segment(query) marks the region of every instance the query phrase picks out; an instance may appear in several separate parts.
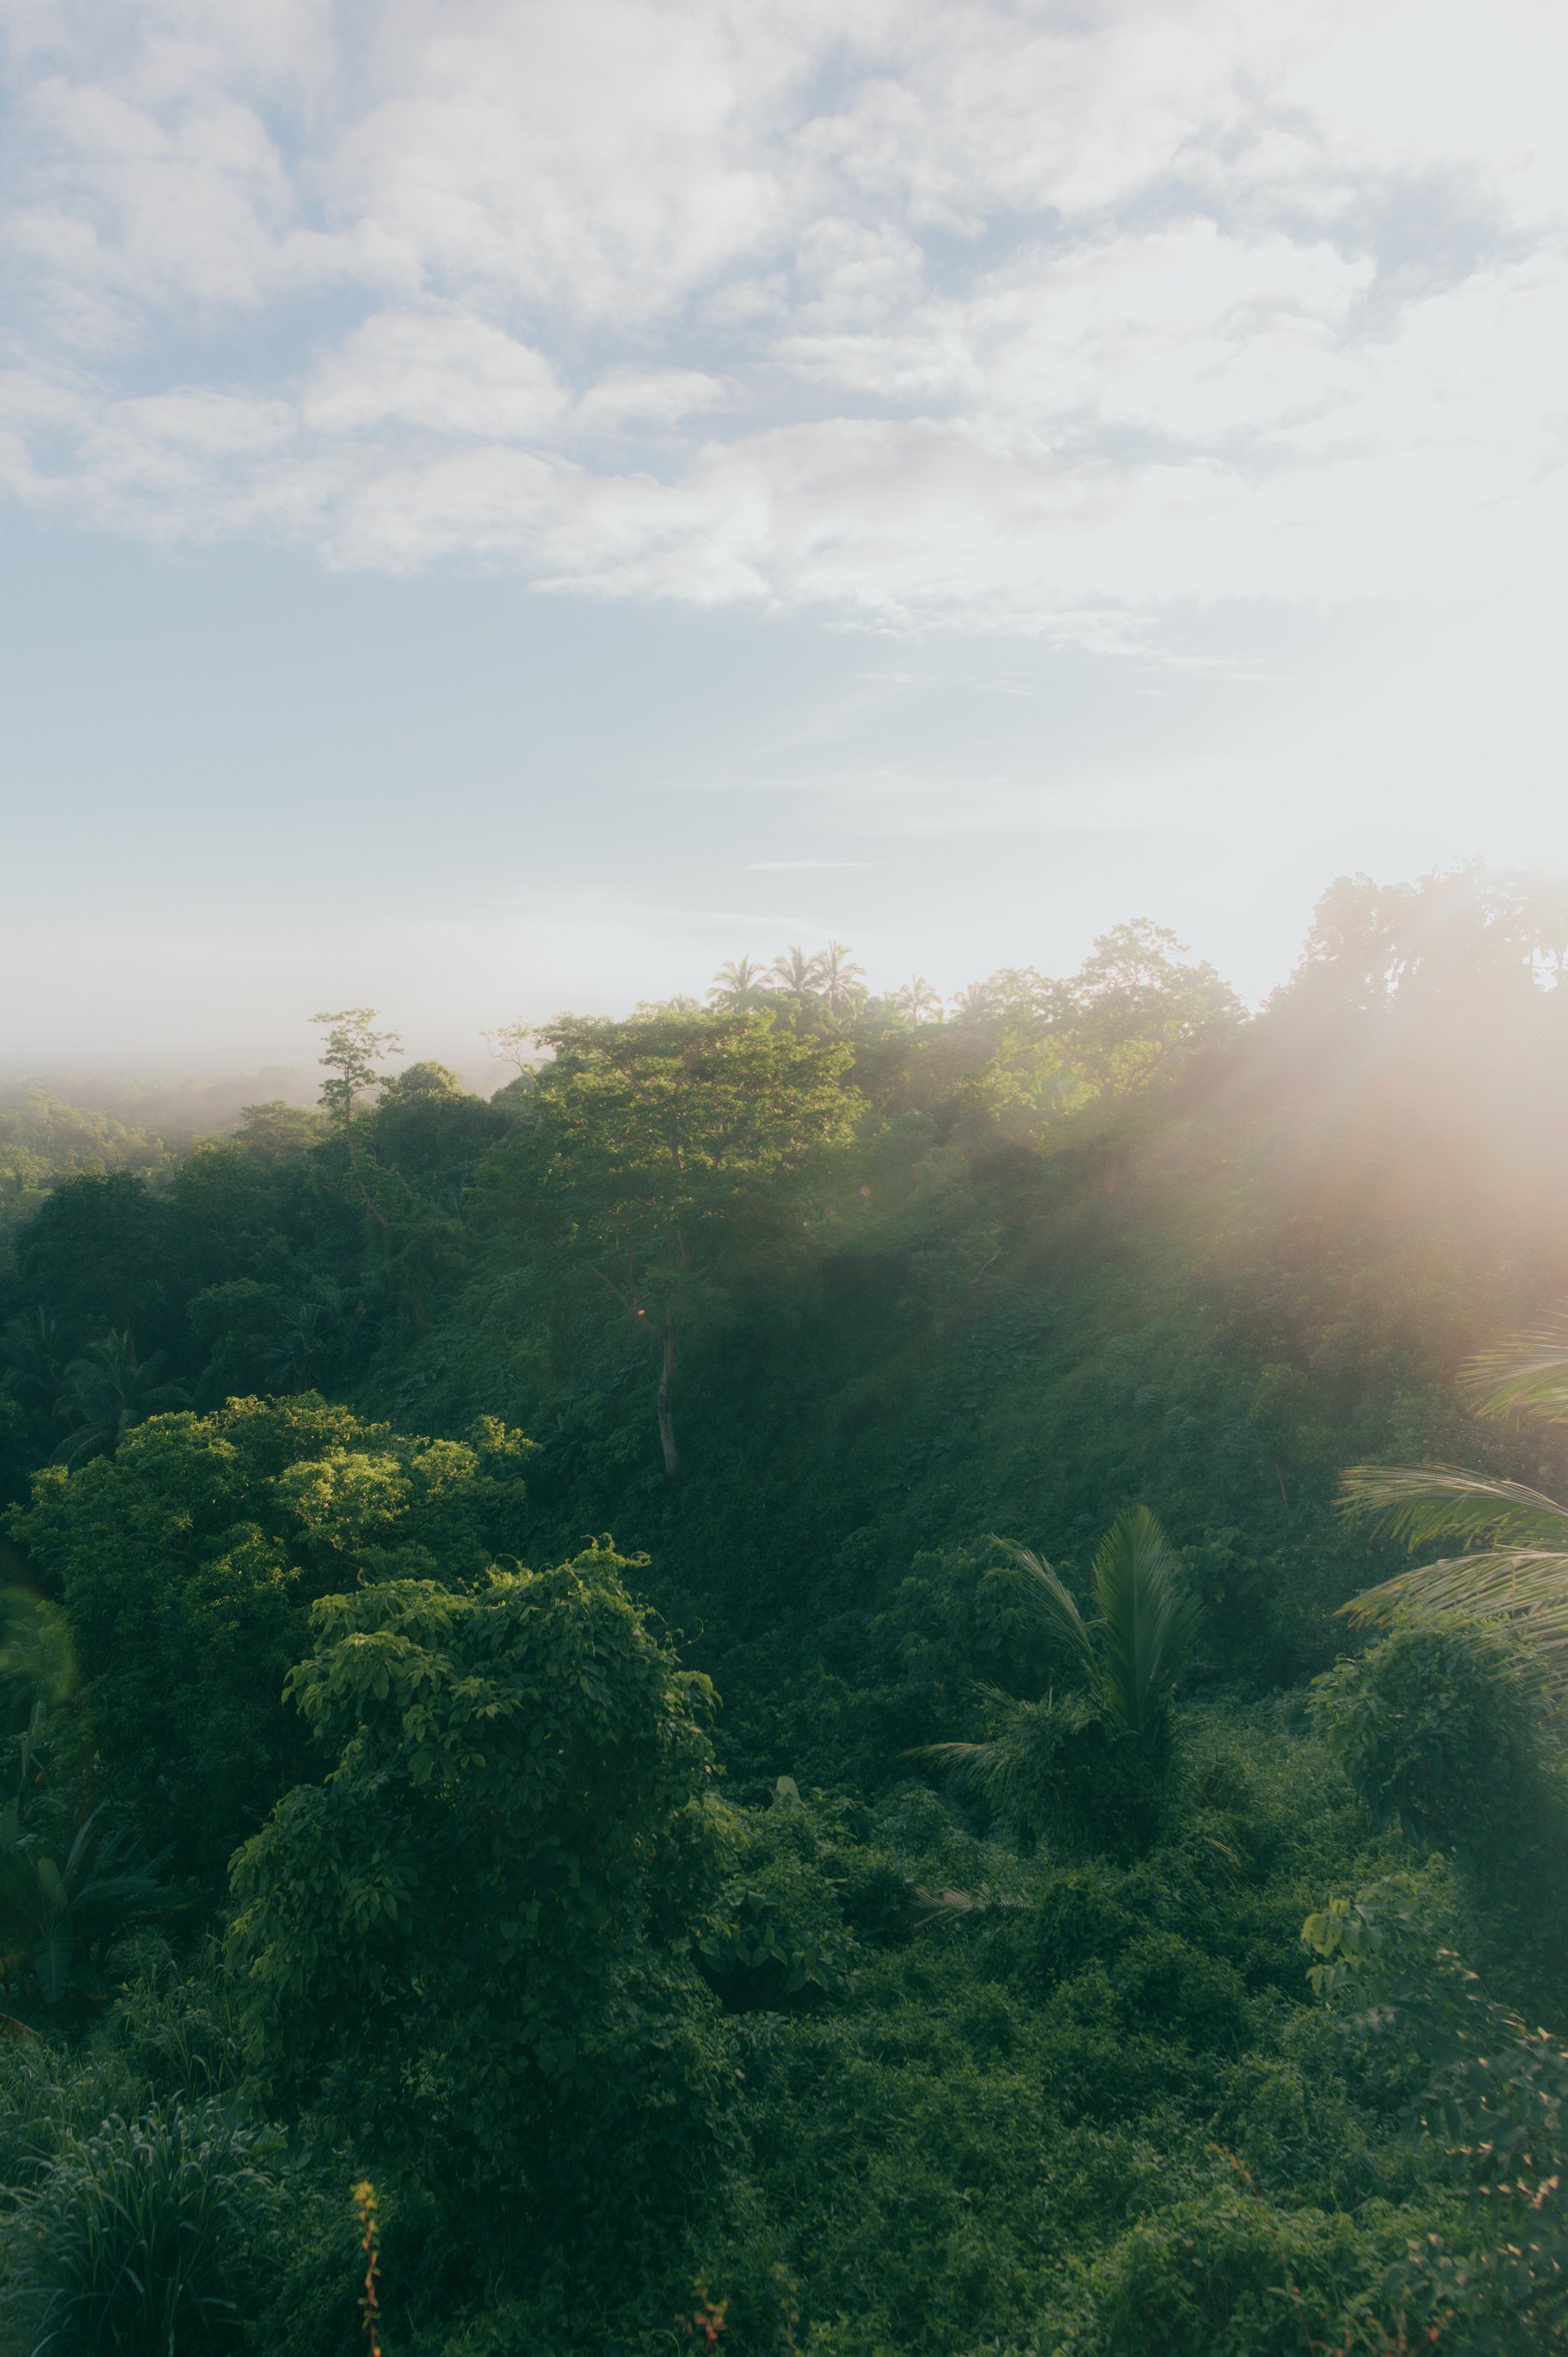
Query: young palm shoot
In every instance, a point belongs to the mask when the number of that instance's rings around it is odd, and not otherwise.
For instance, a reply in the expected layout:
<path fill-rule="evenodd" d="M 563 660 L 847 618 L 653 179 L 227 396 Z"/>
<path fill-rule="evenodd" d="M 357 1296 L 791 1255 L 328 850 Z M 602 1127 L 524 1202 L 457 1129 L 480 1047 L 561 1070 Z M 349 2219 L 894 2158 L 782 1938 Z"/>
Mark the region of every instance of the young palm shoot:
<path fill-rule="evenodd" d="M 1174 1688 L 1196 1638 L 1201 1608 L 1182 1581 L 1178 1558 L 1154 1513 L 1141 1505 L 1122 1513 L 1103 1538 L 1092 1566 L 1090 1591 L 1096 1617 L 1086 1618 L 1053 1567 L 1031 1551 L 1010 1541 L 1002 1543 L 1021 1579 L 1020 1597 L 1047 1642 L 1074 1664 L 1084 1690 L 1064 1708 L 1054 1701 L 1023 1705 L 997 1692 L 990 1698 L 1010 1715 L 1011 1723 L 997 1740 L 987 1743 L 950 1742 L 924 1748 L 918 1757 L 959 1771 L 1000 1816 L 1015 1815 L 1042 1773 L 1048 1777 L 1064 1717 L 1094 1721 L 1113 1744 L 1126 1739 L 1155 1768 L 1165 1759 Z"/>

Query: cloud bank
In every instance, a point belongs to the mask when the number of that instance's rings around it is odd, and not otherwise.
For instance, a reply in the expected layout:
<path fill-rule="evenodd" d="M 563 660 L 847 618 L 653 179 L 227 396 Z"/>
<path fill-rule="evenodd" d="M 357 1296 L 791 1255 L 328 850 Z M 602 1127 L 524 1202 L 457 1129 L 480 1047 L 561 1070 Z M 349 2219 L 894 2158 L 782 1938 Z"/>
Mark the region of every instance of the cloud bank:
<path fill-rule="evenodd" d="M 8 94 L 0 203 L 6 348 L 0 382 L 0 488 L 27 510 L 174 544 L 248 535 L 309 549 L 333 568 L 497 567 L 558 592 L 822 612 L 885 630 L 937 624 L 1035 630 L 1089 644 L 1137 642 L 1177 605 L 1472 596 L 1556 575 L 1568 452 L 1568 151 L 1561 138 L 1568 27 L 1552 6 L 1313 0 L 1287 8 L 919 0 L 392 0 L 369 9 L 290 0 L 243 12 L 214 0 L 12 0 L 1 9 Z"/>

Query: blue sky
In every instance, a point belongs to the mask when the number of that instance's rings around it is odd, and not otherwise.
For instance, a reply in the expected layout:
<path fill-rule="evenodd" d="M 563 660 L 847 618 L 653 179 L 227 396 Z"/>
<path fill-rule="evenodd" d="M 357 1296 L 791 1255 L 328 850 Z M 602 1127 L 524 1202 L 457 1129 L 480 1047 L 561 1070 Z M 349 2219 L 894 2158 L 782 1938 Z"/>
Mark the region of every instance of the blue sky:
<path fill-rule="evenodd" d="M 1290 967 L 1316 891 L 1345 868 L 1405 876 L 1466 856 L 1568 863 L 1563 670 L 1568 35 L 1559 9 L 1520 5 L 1053 6 L 903 0 L 585 0 L 355 6 L 0 0 L 7 97 L 0 184 L 0 790 L 14 889 L 0 959 L 0 1064 L 297 1058 L 317 1006 L 372 1001 L 421 1049 L 472 1063 L 485 1025 L 703 986 L 724 958 L 842 937 L 886 987 L 918 970 L 948 991 L 1005 962 L 1068 968 L 1119 917 L 1155 916 L 1259 996 Z"/>

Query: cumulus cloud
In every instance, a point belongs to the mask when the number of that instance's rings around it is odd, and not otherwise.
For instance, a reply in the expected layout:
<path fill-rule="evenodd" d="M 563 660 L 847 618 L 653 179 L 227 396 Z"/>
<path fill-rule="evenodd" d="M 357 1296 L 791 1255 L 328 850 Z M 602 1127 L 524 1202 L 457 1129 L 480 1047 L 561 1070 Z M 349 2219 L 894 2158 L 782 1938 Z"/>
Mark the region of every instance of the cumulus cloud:
<path fill-rule="evenodd" d="M 468 315 L 403 308 L 377 313 L 325 354 L 302 403 L 302 423 L 326 435 L 343 435 L 403 423 L 450 437 L 532 441 L 551 433 L 567 404 L 567 395 L 549 358 L 490 324 Z"/>
<path fill-rule="evenodd" d="M 819 608 L 886 628 L 937 621 L 1112 639 L 1178 601 L 1444 594 L 1546 565 L 1563 524 L 1561 352 L 1568 337 L 1568 160 L 1557 129 L 1568 31 L 1550 6 L 1311 0 L 1290 11 L 1112 0 L 1069 11 L 1039 0 L 674 0 L 403 1 L 365 13 L 288 0 L 243 20 L 216 0 L 102 0 L 91 8 L 11 0 L 3 228 L 11 348 L 0 386 L 0 476 L 14 497 L 148 535 L 267 533 L 347 566 L 500 565 L 578 594 Z"/>

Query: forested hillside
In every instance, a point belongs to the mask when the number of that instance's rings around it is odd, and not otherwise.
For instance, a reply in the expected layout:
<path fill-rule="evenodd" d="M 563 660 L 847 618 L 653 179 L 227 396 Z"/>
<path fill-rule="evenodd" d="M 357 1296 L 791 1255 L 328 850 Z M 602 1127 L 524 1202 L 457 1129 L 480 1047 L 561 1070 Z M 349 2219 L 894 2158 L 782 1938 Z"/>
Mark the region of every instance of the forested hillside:
<path fill-rule="evenodd" d="M 1407 888 L 1334 887 L 1290 983 L 1259 1016 L 1155 926 L 1122 926 L 1069 978 L 1005 970 L 944 1007 L 923 981 L 874 999 L 846 951 L 726 967 L 708 997 L 501 1032 L 518 1075 L 486 1102 L 437 1063 L 407 1063 L 368 1008 L 324 1017 L 321 1107 L 262 1103 L 207 1143 L 13 1116 L 1 1299 L 0 1476 L 7 1501 L 0 1903 L 7 2018 L 0 2350 L 275 2350 L 490 2357 L 526 2349 L 1236 2357 L 1277 2351 L 1534 2350 L 1568 2341 L 1568 1764 L 1558 1685 L 1568 1628 L 1568 1348 L 1552 1325 L 1568 1297 L 1568 931 L 1558 890 L 1471 871 Z M 1459 1568 L 1341 1608 L 1444 1551 Z"/>
<path fill-rule="evenodd" d="M 246 1099 L 265 1093 L 267 1086 L 296 1086 L 302 1076 L 276 1067 L 240 1082 L 182 1075 L 147 1081 L 108 1076 L 57 1075 L 0 1082 L 0 1234 L 27 1219 L 54 1184 L 66 1176 L 126 1170 L 149 1175 L 165 1169 L 199 1140 L 229 1131 Z"/>

